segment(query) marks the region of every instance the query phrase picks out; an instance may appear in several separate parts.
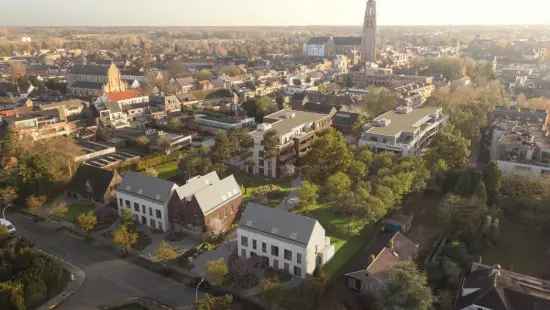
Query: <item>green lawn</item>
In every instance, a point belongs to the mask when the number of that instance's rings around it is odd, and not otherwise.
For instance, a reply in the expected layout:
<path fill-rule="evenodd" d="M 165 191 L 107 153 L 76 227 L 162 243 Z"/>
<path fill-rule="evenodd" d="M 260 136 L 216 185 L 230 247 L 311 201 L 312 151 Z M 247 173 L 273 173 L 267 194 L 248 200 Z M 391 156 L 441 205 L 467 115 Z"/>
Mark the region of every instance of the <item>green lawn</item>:
<path fill-rule="evenodd" d="M 501 224 L 501 234 L 498 243 L 496 247 L 487 247 L 482 253 L 482 257 L 483 263 L 491 265 L 499 264 L 505 269 L 517 272 L 541 277 L 542 276 L 546 277 L 550 276 L 550 269 L 548 252 L 550 249 L 550 245 L 542 232 L 533 227 L 526 225 L 513 222 L 505 218 Z"/>
<path fill-rule="evenodd" d="M 68 211 L 64 217 L 65 220 L 71 222 L 76 223 L 79 216 L 84 213 L 90 212 L 95 210 L 95 207 L 93 205 L 85 203 L 75 203 L 67 206 Z"/>
<path fill-rule="evenodd" d="M 375 225 L 365 227 L 366 222 L 362 219 L 354 219 L 338 213 L 335 207 L 321 205 L 301 213 L 305 215 L 316 219 L 322 224 L 335 247 L 335 255 L 327 264 L 324 269 L 329 278 L 333 278 L 339 274 L 347 263 L 363 248 L 372 240 L 368 237 L 374 235 Z"/>
<path fill-rule="evenodd" d="M 275 179 L 249 175 L 241 171 L 234 170 L 230 172 L 233 173 L 238 183 L 245 188 L 243 194 L 245 201 L 255 200 L 271 207 L 277 207 L 287 196 L 291 190 L 291 186 L 292 178 L 285 178 Z M 266 192 L 267 188 L 272 186 L 273 190 Z"/>
<path fill-rule="evenodd" d="M 161 165 L 154 168 L 158 173 L 158 176 L 163 179 L 169 179 L 177 175 L 178 173 L 178 162 L 176 161 L 172 161 L 174 162 L 169 162 Z"/>

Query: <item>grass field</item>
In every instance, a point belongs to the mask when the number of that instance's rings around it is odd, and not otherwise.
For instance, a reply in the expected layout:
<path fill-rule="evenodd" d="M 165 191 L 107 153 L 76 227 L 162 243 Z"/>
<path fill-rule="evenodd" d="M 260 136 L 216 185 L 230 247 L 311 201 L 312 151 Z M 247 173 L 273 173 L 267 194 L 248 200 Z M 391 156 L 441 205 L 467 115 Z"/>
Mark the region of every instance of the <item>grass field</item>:
<path fill-rule="evenodd" d="M 158 173 L 158 176 L 163 179 L 169 179 L 177 175 L 178 173 L 178 164 L 177 160 L 172 162 L 166 163 L 161 165 L 154 168 Z"/>
<path fill-rule="evenodd" d="M 542 232 L 530 226 L 515 223 L 508 219 L 504 219 L 501 224 L 501 233 L 498 243 L 496 247 L 488 247 L 482 253 L 483 263 L 491 265 L 495 264 L 499 264 L 505 269 L 540 277 L 550 277 L 550 252 L 550 245 Z"/>
<path fill-rule="evenodd" d="M 371 239 L 369 236 L 373 236 L 373 230 L 375 225 L 365 227 L 366 221 L 363 219 L 353 219 L 337 212 L 336 207 L 321 205 L 301 213 L 305 215 L 317 219 L 325 229 L 327 234 L 330 238 L 335 248 L 335 256 L 325 265 L 324 270 L 329 278 L 332 278 L 339 274 L 343 268 L 360 250 L 366 246 Z"/>

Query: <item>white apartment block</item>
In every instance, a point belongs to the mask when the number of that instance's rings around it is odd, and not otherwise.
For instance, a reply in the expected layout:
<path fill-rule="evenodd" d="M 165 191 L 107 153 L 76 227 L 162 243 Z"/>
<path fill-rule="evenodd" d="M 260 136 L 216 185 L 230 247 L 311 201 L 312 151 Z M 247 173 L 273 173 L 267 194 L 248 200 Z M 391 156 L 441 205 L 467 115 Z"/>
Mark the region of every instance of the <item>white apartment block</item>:
<path fill-rule="evenodd" d="M 314 273 L 315 269 L 327 263 L 334 256 L 334 247 L 331 243 L 330 238 L 326 237 L 324 229 L 317 220 L 295 214 L 282 210 L 253 204 L 249 204 L 242 215 L 237 233 L 238 249 L 238 255 L 243 258 L 249 258 L 255 256 L 263 257 L 270 266 L 276 269 L 285 271 L 295 276 L 303 278 Z"/>
<path fill-rule="evenodd" d="M 402 156 L 413 156 L 420 155 L 425 148 L 429 145 L 432 137 L 436 135 L 446 122 L 448 118 L 442 114 L 442 108 L 438 107 L 423 107 L 415 109 L 408 107 L 400 107 L 395 110 L 387 112 L 379 116 L 370 124 L 366 126 L 359 142 L 359 146 L 367 146 L 376 152 L 392 152 Z"/>
<path fill-rule="evenodd" d="M 149 226 L 150 228 L 165 232 L 170 229 L 168 208 L 168 204 L 172 195 L 178 186 L 174 183 L 157 178 L 134 172 L 127 172 L 124 176 L 122 181 L 116 191 L 116 195 L 119 215 L 122 215 L 123 210 L 130 210 L 135 221 L 141 224 Z"/>

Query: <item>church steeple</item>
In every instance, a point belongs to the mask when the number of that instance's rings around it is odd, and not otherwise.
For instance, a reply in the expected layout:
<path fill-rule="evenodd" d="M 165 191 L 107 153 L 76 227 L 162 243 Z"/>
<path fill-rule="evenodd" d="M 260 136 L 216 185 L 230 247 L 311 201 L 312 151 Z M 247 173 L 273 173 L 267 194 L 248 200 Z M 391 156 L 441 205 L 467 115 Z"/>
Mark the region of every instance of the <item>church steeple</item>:
<path fill-rule="evenodd" d="M 362 47 L 361 52 L 362 62 L 365 63 L 372 62 L 372 63 L 376 62 L 376 37 L 377 23 L 376 0 L 368 0 L 365 15 L 363 28 L 362 41 Z"/>

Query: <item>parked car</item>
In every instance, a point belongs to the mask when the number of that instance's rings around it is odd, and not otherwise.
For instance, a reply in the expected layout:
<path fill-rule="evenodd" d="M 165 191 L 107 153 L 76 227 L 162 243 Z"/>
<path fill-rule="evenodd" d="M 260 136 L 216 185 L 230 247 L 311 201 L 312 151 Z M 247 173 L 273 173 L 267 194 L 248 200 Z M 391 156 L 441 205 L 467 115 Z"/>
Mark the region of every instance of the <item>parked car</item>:
<path fill-rule="evenodd" d="M 9 234 L 15 234 L 16 230 L 15 226 L 9 221 L 5 219 L 0 219 L 0 225 L 6 228 Z"/>

